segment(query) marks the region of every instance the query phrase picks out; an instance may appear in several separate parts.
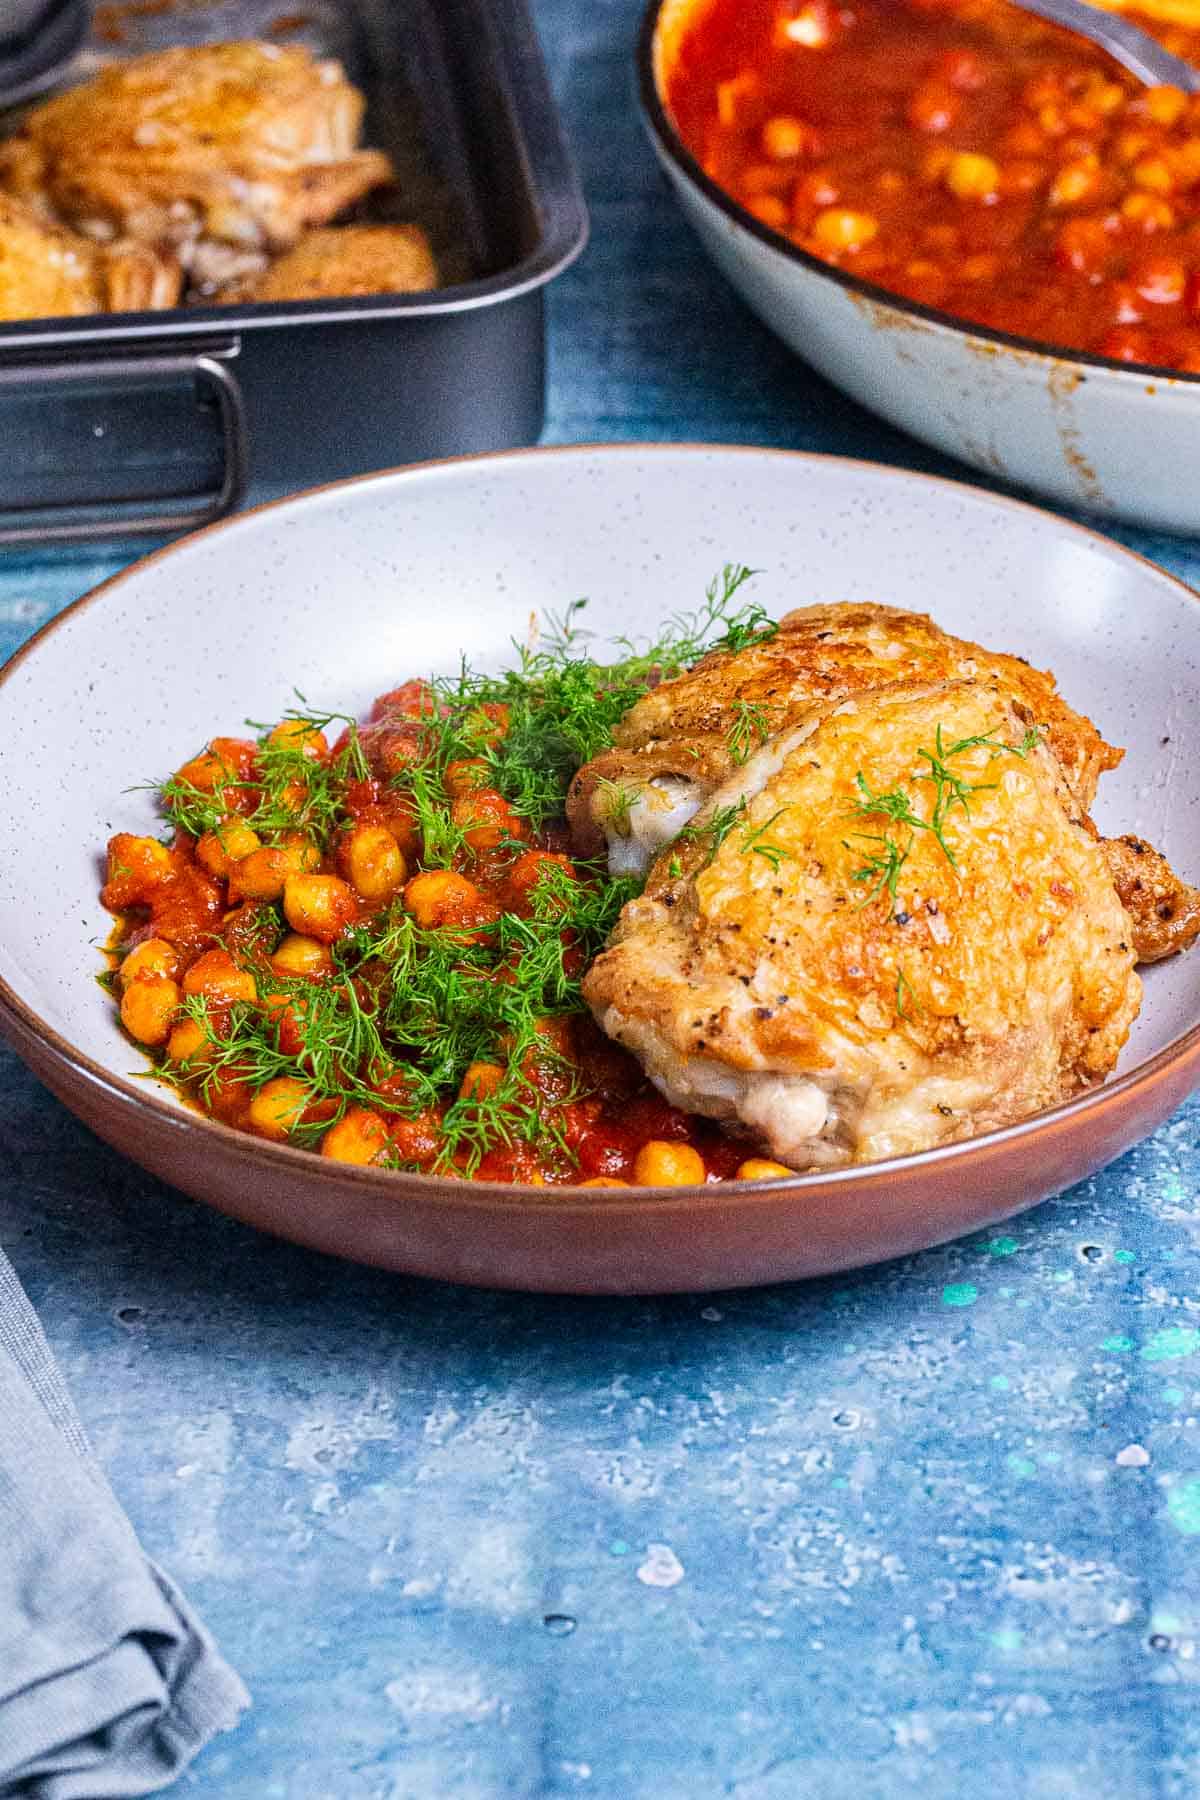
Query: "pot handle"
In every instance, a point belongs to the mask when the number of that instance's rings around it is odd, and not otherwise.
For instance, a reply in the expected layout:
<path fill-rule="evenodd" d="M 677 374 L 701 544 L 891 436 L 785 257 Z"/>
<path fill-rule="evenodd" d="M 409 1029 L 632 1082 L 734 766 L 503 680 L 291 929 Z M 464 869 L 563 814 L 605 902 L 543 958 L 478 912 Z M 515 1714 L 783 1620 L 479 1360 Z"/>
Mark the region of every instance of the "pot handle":
<path fill-rule="evenodd" d="M 180 534 L 211 523 L 233 510 L 244 496 L 247 479 L 247 438 L 244 402 L 240 386 L 226 359 L 216 354 L 180 354 L 115 356 L 59 363 L 0 364 L 0 436 L 2 440 L 6 395 L 16 393 L 45 400 L 49 406 L 85 389 L 131 396 L 138 390 L 160 388 L 190 376 L 194 380 L 196 400 L 210 398 L 217 407 L 222 450 L 220 485 L 180 504 L 138 498 L 23 501 L 5 498 L 0 487 L 0 546 L 57 544 Z"/>

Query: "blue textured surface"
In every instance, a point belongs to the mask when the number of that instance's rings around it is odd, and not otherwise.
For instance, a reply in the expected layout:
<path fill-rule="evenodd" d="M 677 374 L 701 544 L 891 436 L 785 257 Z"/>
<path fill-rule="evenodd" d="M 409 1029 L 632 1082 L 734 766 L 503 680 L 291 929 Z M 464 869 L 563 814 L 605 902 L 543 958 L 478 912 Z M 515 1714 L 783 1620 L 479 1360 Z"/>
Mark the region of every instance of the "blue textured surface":
<path fill-rule="evenodd" d="M 1190 1800 L 1199 1791 L 1200 1491 L 1200 1107 L 1196 1104 L 1098 1179 L 987 1237 L 834 1282 L 723 1297 L 594 1303 L 460 1292 L 345 1267 L 269 1241 L 185 1202 L 97 1143 L 3 1052 L 2 1228 L 114 1482 L 149 1547 L 190 1590 L 248 1681 L 257 1702 L 239 1731 L 208 1752 L 180 1790 L 230 1800 L 487 1800 L 585 1795 L 598 1800 L 959 1800 Z M 538 16 L 587 187 L 595 234 L 587 258 L 552 290 L 550 438 L 705 438 L 822 448 L 939 469 L 947 465 L 870 419 L 785 355 L 708 270 L 668 199 L 635 120 L 628 60 L 637 13 L 631 0 L 539 0 Z M 123 558 L 62 554 L 0 564 L 0 648 L 6 650 Z M 1196 544 L 1120 533 L 1177 572 L 1200 579 Z"/>

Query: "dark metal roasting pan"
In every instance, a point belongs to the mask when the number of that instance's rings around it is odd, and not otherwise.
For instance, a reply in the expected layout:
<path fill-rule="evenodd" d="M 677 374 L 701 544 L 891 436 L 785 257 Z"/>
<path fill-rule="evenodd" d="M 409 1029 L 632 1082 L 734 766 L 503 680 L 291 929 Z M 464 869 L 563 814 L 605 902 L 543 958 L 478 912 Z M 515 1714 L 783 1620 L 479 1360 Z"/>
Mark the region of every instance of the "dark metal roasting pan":
<path fill-rule="evenodd" d="M 107 60 L 178 44 L 251 37 L 298 43 L 339 59 L 368 98 L 363 143 L 389 151 L 400 173 L 401 217 L 421 223 L 434 243 L 445 285 L 430 293 L 353 299 L 225 305 L 0 324 L 0 544 L 169 535 L 207 523 L 242 504 L 398 463 L 533 442 L 545 415 L 543 286 L 575 257 L 587 239 L 586 211 L 523 0 L 154 0 L 95 7 L 90 40 L 65 67 L 63 80 L 83 80 Z M 0 114 L 0 132 L 15 128 L 20 114 Z"/>

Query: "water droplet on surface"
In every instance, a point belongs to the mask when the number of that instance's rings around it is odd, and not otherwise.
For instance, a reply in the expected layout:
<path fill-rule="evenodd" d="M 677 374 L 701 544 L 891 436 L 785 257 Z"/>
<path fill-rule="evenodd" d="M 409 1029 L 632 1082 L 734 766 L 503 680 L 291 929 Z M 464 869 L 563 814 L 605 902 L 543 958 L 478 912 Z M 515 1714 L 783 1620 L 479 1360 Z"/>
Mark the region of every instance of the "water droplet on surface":
<path fill-rule="evenodd" d="M 860 1422 L 860 1415 L 855 1409 L 842 1409 L 832 1415 L 832 1424 L 840 1430 L 853 1430 Z"/>
<path fill-rule="evenodd" d="M 1086 1244 L 1080 1247 L 1079 1254 L 1081 1259 L 1091 1263 L 1096 1263 L 1102 1261 L 1105 1253 L 1102 1247 L 1092 1244 Z"/>
<path fill-rule="evenodd" d="M 552 1613 L 544 1616 L 543 1625 L 546 1631 L 552 1635 L 559 1636 L 569 1635 L 575 1631 L 577 1626 L 577 1621 L 573 1616 L 559 1613 Z"/>
<path fill-rule="evenodd" d="M 144 1308 L 131 1305 L 117 1309 L 116 1318 L 122 1324 L 131 1325 L 141 1322 L 144 1317 Z"/>
<path fill-rule="evenodd" d="M 1160 1654 L 1170 1651 L 1172 1647 L 1172 1640 L 1164 1634 L 1156 1633 L 1149 1638 L 1149 1647 Z"/>

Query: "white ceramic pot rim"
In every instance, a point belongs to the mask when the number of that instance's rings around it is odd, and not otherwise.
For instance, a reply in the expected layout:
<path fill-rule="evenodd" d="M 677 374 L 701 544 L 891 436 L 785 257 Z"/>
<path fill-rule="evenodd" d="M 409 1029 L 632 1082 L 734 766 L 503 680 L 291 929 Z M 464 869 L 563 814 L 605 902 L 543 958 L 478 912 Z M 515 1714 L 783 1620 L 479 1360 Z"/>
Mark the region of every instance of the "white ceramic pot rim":
<path fill-rule="evenodd" d="M 853 295 L 966 340 L 1005 349 L 1054 368 L 1092 369 L 1143 388 L 1146 375 L 1187 386 L 1200 386 L 1200 374 L 1152 364 L 1129 363 L 975 324 L 959 315 L 907 298 L 847 270 L 823 261 L 759 221 L 707 174 L 680 137 L 662 99 L 654 73 L 654 43 L 665 0 L 651 0 L 642 20 L 636 55 L 638 91 L 644 122 L 657 150 L 675 169 L 733 224 L 752 235 L 777 255 Z"/>
<path fill-rule="evenodd" d="M 522 460 L 626 456 L 677 458 L 723 456 L 783 459 L 795 465 L 832 464 L 902 484 L 919 483 L 967 494 L 984 506 L 1052 518 L 1056 529 L 1099 545 L 1108 555 L 1141 564 L 1196 605 L 1200 594 L 1166 570 L 1099 531 L 1026 502 L 943 477 L 860 459 L 748 445 L 611 442 L 534 447 L 446 458 L 345 479 L 246 510 L 143 557 L 81 596 L 39 629 L 0 668 L 0 688 L 44 640 L 128 579 L 170 559 L 196 542 L 241 531 L 263 517 L 286 512 L 322 496 L 390 486 L 435 471 Z M 867 1177 L 945 1167 L 1011 1146 L 1057 1126 L 1070 1125 L 1154 1085 L 1181 1064 L 1195 1058 L 1200 1073 L 1200 1020 L 1130 1071 L 1068 1100 L 1006 1126 L 950 1144 L 877 1162 L 752 1182 L 727 1182 L 669 1189 L 635 1188 L 613 1191 L 612 1202 L 665 1209 L 678 1205 L 720 1207 L 734 1192 L 740 1201 L 759 1193 L 766 1199 L 787 1190 L 798 1195 L 854 1185 Z M 53 1063 L 135 1112 L 147 1113 L 163 1128 L 195 1137 L 197 1155 L 214 1132 L 227 1148 L 236 1147 L 250 1168 L 257 1164 L 312 1173 L 314 1153 L 259 1139 L 155 1095 L 144 1082 L 118 1075 L 77 1048 L 50 1025 L 0 975 L 0 1031 L 11 1043 L 29 1036 Z M 594 1212 L 607 1193 L 566 1184 L 548 1189 L 423 1175 L 420 1185 L 432 1202 L 453 1196 L 455 1204 L 489 1211 L 499 1203 L 509 1208 L 518 1193 L 523 1207 L 546 1213 Z M 384 1192 L 395 1179 L 389 1171 L 338 1164 L 338 1178 Z"/>

